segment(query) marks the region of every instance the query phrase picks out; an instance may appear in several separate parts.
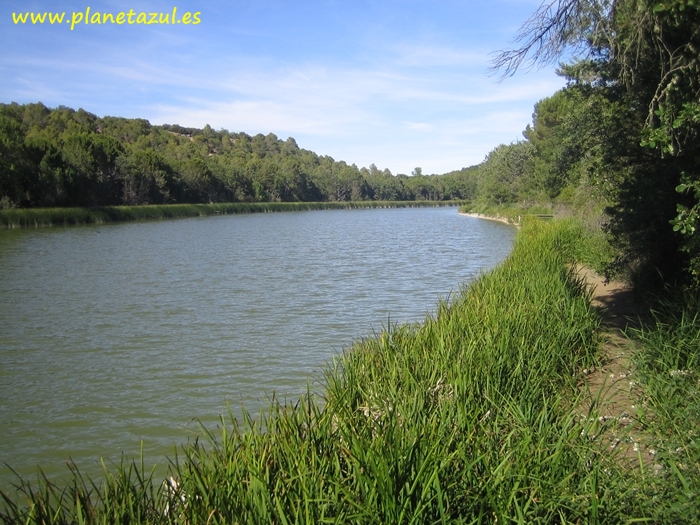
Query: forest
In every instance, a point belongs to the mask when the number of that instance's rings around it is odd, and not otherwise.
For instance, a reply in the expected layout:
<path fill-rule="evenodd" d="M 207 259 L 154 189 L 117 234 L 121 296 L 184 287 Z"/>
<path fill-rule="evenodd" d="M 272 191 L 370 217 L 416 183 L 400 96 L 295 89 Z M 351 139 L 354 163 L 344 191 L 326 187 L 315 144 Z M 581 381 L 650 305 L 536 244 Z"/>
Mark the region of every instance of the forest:
<path fill-rule="evenodd" d="M 177 125 L 151 125 L 147 120 L 112 117 L 100 118 L 84 110 L 61 107 L 50 109 L 40 103 L 21 105 L 13 103 L 0 105 L 0 208 L 73 207 L 183 203 L 237 202 L 332 202 L 378 200 L 398 201 L 468 199 L 472 196 L 473 187 L 468 176 L 461 173 L 448 176 L 424 176 L 417 167 L 411 176 L 393 175 L 388 169 L 380 170 L 373 164 L 367 169 L 301 149 L 293 138 L 282 140 L 273 134 L 251 136 L 243 132 L 215 131 L 208 125 L 201 129 L 187 128 Z"/>
<path fill-rule="evenodd" d="M 484 206 L 508 206 L 525 209 L 536 203 L 545 203 L 553 210 L 579 214 L 602 229 L 613 252 L 605 268 L 609 275 L 618 274 L 631 278 L 638 288 L 700 283 L 700 246 L 698 231 L 700 186 L 700 3 L 693 0 L 637 1 L 561 0 L 543 3 L 515 37 L 519 47 L 497 53 L 492 69 L 506 81 L 518 70 L 559 61 L 558 73 L 566 79 L 566 87 L 534 105 L 533 122 L 523 131 L 524 141 L 496 147 L 476 170 L 475 198 Z"/>

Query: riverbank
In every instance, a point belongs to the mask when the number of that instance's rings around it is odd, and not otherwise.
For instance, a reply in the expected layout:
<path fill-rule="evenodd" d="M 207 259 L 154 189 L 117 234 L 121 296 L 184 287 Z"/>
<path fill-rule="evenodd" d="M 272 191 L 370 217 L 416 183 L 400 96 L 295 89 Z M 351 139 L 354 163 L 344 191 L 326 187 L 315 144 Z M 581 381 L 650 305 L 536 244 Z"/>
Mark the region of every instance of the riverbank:
<path fill-rule="evenodd" d="M 519 215 L 515 221 L 513 219 L 496 215 L 495 216 L 478 213 L 468 212 L 459 211 L 458 214 L 464 216 L 483 219 L 488 220 L 499 222 L 518 227 L 520 227 L 521 223 L 521 218 Z"/>
<path fill-rule="evenodd" d="M 383 208 L 422 207 L 459 206 L 464 201 L 351 201 L 347 202 L 277 202 L 249 203 L 179 204 L 136 206 L 111 206 L 87 208 L 28 208 L 0 210 L 0 228 L 30 228 L 56 226 L 67 226 L 91 224 L 102 224 L 120 222 L 234 214 L 321 210 L 326 209 L 360 209 Z"/>
<path fill-rule="evenodd" d="M 273 400 L 268 412 L 255 419 L 221 421 L 221 431 L 204 430 L 204 439 L 191 442 L 171 467 L 174 484 L 155 479 L 142 465 L 125 465 L 95 484 L 76 475 L 70 487 L 20 485 L 19 495 L 7 495 L 2 519 L 7 523 L 110 522 L 161 522 L 165 511 L 170 522 L 359 523 L 543 522 L 620 522 L 644 513 L 616 490 L 627 478 L 607 456 L 598 454 L 601 440 L 588 437 L 592 423 L 578 420 L 571 402 L 578 394 L 578 380 L 598 360 L 597 319 L 583 285 L 567 267 L 577 241 L 575 227 L 568 222 L 548 224 L 533 220 L 523 225 L 509 259 L 493 271 L 481 276 L 420 324 L 393 326 L 353 345 L 326 371 L 323 389 L 292 404 Z"/>
<path fill-rule="evenodd" d="M 203 429 L 203 439 L 191 442 L 173 463 L 167 480 L 156 479 L 141 464 L 124 464 L 94 484 L 75 473 L 73 484 L 58 487 L 40 479 L 38 487 L 21 482 L 18 494 L 5 496 L 0 518 L 6 523 L 161 523 L 463 523 L 693 523 L 700 511 L 694 495 L 698 485 L 697 407 L 686 400 L 696 398 L 699 389 L 694 374 L 700 320 L 663 320 L 662 331 L 639 333 L 659 348 L 635 363 L 644 386 L 637 413 L 629 414 L 648 435 L 659 425 L 654 443 L 654 463 L 620 461 L 620 447 L 610 447 L 616 434 L 594 396 L 592 401 L 584 387 L 593 369 L 602 370 L 607 358 L 601 347 L 600 320 L 586 283 L 571 265 L 582 245 L 581 228 L 573 221 L 544 222 L 528 218 L 520 230 L 511 255 L 500 266 L 469 284 L 422 323 L 390 327 L 354 345 L 326 370 L 322 389 L 290 404 L 273 399 L 268 411 L 256 418 L 222 420 L 219 430 Z M 646 404 L 662 406 L 650 420 Z"/>

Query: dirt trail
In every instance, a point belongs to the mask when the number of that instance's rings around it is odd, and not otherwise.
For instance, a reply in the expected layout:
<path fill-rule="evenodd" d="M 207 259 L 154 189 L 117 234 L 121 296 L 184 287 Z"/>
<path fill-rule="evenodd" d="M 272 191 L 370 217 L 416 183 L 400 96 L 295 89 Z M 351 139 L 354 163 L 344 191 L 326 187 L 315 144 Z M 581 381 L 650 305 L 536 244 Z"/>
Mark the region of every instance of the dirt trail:
<path fill-rule="evenodd" d="M 623 331 L 629 326 L 634 327 L 645 310 L 644 306 L 638 303 L 631 288 L 624 283 L 615 281 L 609 282 L 588 268 L 578 265 L 577 270 L 579 277 L 584 278 L 593 293 L 592 303 L 602 320 L 603 349 L 604 353 L 600 367 L 584 371 L 585 377 L 581 387 L 585 389 L 586 396 L 581 408 L 584 417 L 595 417 L 597 421 L 593 428 L 595 432 L 600 432 L 604 427 L 612 429 L 605 443 L 611 449 L 617 451 L 621 460 L 638 465 L 640 460 L 648 467 L 652 464 L 655 452 L 645 444 L 642 434 L 642 427 L 638 420 L 641 409 L 638 405 L 640 397 L 636 387 L 635 374 L 630 357 L 636 349 L 634 343 L 624 336 Z"/>

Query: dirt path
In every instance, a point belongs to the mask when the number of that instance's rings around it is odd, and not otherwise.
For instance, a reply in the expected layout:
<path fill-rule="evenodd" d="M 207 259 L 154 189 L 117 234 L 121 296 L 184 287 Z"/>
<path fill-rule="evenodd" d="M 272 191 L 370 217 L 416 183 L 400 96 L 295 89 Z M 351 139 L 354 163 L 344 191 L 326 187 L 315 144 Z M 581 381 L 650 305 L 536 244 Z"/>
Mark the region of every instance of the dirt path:
<path fill-rule="evenodd" d="M 640 459 L 647 467 L 652 464 L 655 452 L 645 444 L 639 417 L 642 407 L 637 406 L 640 398 L 636 387 L 635 374 L 630 357 L 636 349 L 634 343 L 624 336 L 623 331 L 629 326 L 635 326 L 637 320 L 644 312 L 644 307 L 636 302 L 632 289 L 624 283 L 613 281 L 609 282 L 586 267 L 577 266 L 577 274 L 584 279 L 593 292 L 592 303 L 602 319 L 603 348 L 604 352 L 600 367 L 584 371 L 585 378 L 581 385 L 585 392 L 585 400 L 581 407 L 583 417 L 595 418 L 597 420 L 592 427 L 592 432 L 599 433 L 605 428 L 610 429 L 605 445 L 618 452 L 620 460 L 639 466 Z"/>

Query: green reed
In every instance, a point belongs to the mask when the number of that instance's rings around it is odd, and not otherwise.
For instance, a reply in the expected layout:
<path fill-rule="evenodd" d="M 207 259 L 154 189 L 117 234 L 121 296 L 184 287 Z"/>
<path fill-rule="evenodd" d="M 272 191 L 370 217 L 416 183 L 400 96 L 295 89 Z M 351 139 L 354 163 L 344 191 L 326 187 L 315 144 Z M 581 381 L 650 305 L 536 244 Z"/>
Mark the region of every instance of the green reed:
<path fill-rule="evenodd" d="M 115 222 L 177 218 L 233 214 L 320 210 L 327 209 L 358 209 L 452 206 L 460 205 L 462 201 L 352 201 L 350 202 L 276 202 L 248 203 L 244 202 L 205 204 L 179 204 L 132 206 L 112 206 L 85 208 L 27 208 L 0 210 L 0 227 L 9 228 L 19 228 L 53 226 L 65 226 L 85 224 L 101 224 Z"/>
<path fill-rule="evenodd" d="M 73 485 L 61 489 L 43 479 L 36 490 L 24 481 L 17 495 L 3 494 L 6 506 L 0 515 L 6 523 L 363 523 L 373 524 L 476 523 L 625 523 L 645 516 L 645 508 L 634 493 L 637 473 L 623 472 L 592 431 L 590 414 L 579 415 L 580 395 L 577 384 L 584 369 L 596 362 L 598 321 L 585 288 L 569 268 L 578 237 L 569 223 L 529 221 L 521 229 L 510 257 L 496 269 L 479 277 L 449 300 L 438 303 L 437 313 L 421 323 L 391 326 L 355 344 L 328 367 L 320 394 L 308 392 L 292 405 L 272 399 L 269 409 L 256 417 L 222 419 L 219 431 L 203 429 L 201 438 L 188 443 L 172 461 L 170 479 L 159 482 L 146 474 L 143 467 L 121 465 L 116 474 L 106 472 L 102 483 L 83 482 L 76 471 Z"/>
<path fill-rule="evenodd" d="M 700 425 L 700 297 L 695 289 L 668 294 L 664 299 L 654 301 L 651 313 L 651 320 L 639 329 L 631 330 L 630 335 L 642 348 L 635 355 L 635 365 L 642 392 L 638 414 L 646 424 L 645 439 L 654 453 L 654 462 L 644 487 L 644 495 L 650 502 L 654 521 L 661 523 L 700 523 Z"/>

